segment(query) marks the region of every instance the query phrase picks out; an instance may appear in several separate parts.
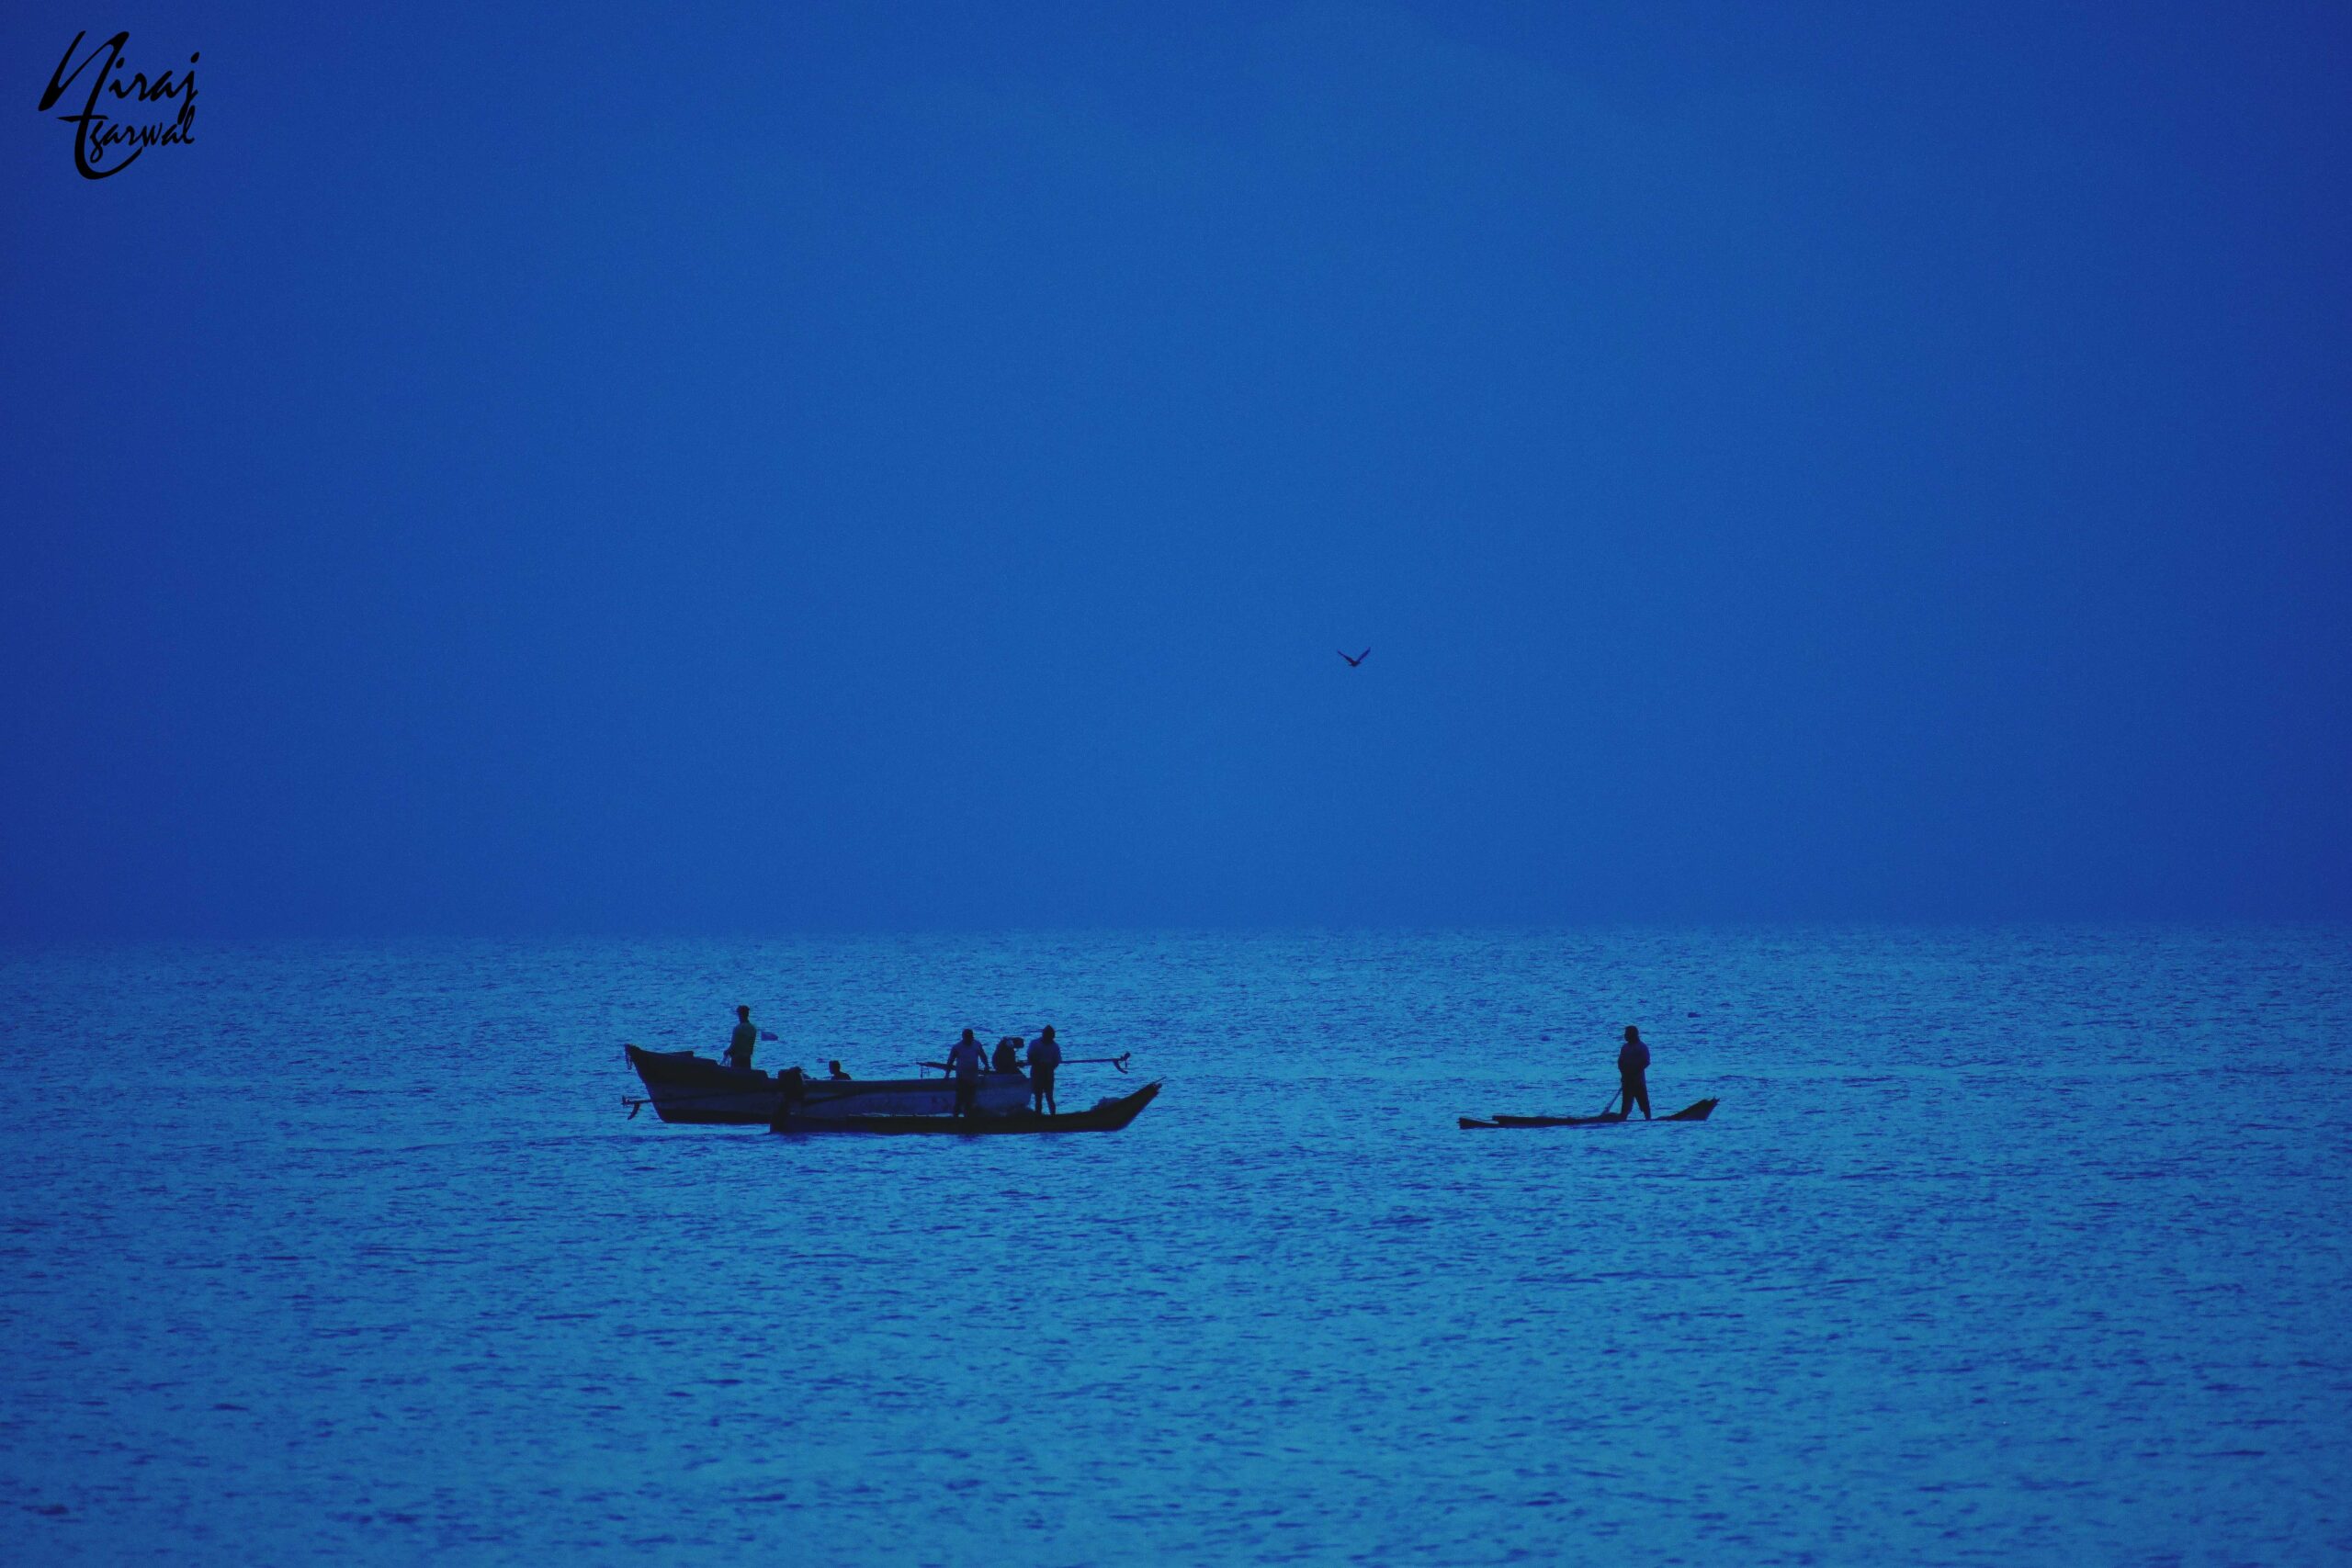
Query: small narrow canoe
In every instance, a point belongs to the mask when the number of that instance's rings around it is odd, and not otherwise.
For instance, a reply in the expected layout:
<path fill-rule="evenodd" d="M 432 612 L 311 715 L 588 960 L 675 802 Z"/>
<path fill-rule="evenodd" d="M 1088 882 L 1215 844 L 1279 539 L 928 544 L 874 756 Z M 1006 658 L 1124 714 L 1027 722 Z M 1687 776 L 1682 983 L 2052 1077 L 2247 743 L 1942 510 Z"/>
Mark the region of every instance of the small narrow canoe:
<path fill-rule="evenodd" d="M 1501 1128 L 1612 1125 L 1621 1124 L 1626 1118 L 1611 1114 L 1588 1117 L 1524 1116 L 1497 1115 L 1488 1120 L 1463 1117 L 1457 1119 L 1459 1128 L 1465 1130 L 1492 1130 Z M 1696 1122 L 1707 1120 L 1719 1102 L 1718 1099 L 1709 1098 L 1699 1101 L 1672 1115 L 1654 1119 L 1664 1122 Z"/>
<path fill-rule="evenodd" d="M 924 1134 L 972 1135 L 1014 1134 L 1054 1134 L 1122 1130 L 1157 1097 L 1162 1084 L 1156 1080 L 1124 1097 L 1103 1100 L 1091 1109 L 1050 1117 L 1025 1111 L 957 1118 L 946 1115 L 853 1115 L 819 1118 L 803 1115 L 779 1115 L 771 1124 L 771 1132 L 795 1134 Z"/>

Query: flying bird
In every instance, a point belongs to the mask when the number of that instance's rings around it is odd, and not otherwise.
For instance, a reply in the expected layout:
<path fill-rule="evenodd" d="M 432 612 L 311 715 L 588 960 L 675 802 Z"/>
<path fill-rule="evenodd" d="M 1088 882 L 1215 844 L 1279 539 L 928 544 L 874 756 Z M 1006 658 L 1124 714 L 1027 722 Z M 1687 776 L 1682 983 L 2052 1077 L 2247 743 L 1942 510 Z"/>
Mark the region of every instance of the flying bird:
<path fill-rule="evenodd" d="M 1339 655 L 1352 668 L 1359 666 L 1367 658 L 1372 650 L 1368 647 L 1362 654 L 1352 657 L 1346 655 L 1343 650 L 1339 650 Z"/>

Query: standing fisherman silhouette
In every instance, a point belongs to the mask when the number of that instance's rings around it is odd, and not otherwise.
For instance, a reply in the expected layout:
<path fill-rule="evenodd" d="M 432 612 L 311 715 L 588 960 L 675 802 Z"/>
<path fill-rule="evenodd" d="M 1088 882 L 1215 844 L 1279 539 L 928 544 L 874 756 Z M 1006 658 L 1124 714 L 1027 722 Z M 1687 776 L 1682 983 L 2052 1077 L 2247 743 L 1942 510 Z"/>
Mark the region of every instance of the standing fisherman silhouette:
<path fill-rule="evenodd" d="M 952 1115 L 960 1118 L 976 1112 L 979 1074 L 984 1069 L 986 1055 L 972 1029 L 963 1030 L 961 1041 L 949 1052 L 946 1066 L 955 1078 L 955 1099 Z"/>
<path fill-rule="evenodd" d="M 1650 1053 L 1641 1039 L 1636 1026 L 1627 1026 L 1624 1031 L 1624 1043 L 1618 1055 L 1617 1063 L 1621 1077 L 1622 1103 L 1618 1119 L 1628 1119 L 1637 1100 L 1645 1119 L 1651 1119 L 1651 1106 L 1645 1085 L 1645 1073 L 1650 1061 Z"/>
<path fill-rule="evenodd" d="M 1043 1027 L 1037 1039 L 1030 1048 L 1030 1068 L 1033 1097 L 1033 1112 L 1057 1115 L 1057 1102 L 1055 1097 L 1056 1072 L 1062 1060 L 1062 1054 L 1052 1025 Z"/>
<path fill-rule="evenodd" d="M 732 1032 L 730 1043 L 725 1054 L 725 1058 L 729 1065 L 739 1069 L 749 1070 L 752 1066 L 752 1058 L 761 1032 L 752 1022 L 748 1006 L 739 1006 L 736 1010 L 739 1021 Z"/>

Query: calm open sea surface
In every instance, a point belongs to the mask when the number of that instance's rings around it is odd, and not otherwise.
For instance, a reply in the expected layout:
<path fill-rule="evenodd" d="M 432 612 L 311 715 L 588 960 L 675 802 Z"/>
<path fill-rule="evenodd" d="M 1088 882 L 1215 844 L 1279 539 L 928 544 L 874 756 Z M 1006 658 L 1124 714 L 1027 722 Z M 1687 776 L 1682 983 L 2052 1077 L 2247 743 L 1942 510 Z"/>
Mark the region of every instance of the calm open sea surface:
<path fill-rule="evenodd" d="M 933 937 L 777 942 L 196 947 L 0 954 L 0 1035 L 13 1091 L 0 1195 L 0 1560 L 27 1562 L 653 1560 L 835 1562 L 2316 1562 L 2352 1554 L 2352 932 L 2289 931 L 1859 931 Z M 626 1119 L 622 1041 L 718 1051 L 739 999 L 785 1037 L 761 1055 L 883 1076 L 953 1039 L 1057 1026 L 1072 1055 L 1134 1050 L 1138 1077 L 1069 1068 L 1065 1104 L 1164 1076 L 1162 1100 L 1123 1134 L 1048 1139 L 811 1140 Z M 1457 1113 L 1598 1111 L 1626 1021 L 1651 1038 L 1659 1111 L 1721 1095 L 1708 1123 L 1464 1134 Z"/>

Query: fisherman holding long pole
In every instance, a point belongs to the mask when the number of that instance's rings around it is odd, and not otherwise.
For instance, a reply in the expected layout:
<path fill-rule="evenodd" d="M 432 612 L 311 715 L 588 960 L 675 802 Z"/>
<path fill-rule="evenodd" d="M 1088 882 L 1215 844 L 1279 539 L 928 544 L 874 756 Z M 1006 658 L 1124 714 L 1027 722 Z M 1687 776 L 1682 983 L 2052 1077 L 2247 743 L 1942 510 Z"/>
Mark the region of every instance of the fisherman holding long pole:
<path fill-rule="evenodd" d="M 1622 1102 L 1619 1120 L 1629 1119 L 1634 1106 L 1638 1100 L 1645 1120 L 1651 1119 L 1651 1107 L 1645 1082 L 1645 1073 L 1651 1058 L 1648 1049 L 1641 1040 L 1637 1027 L 1629 1025 L 1624 1029 L 1624 1043 L 1618 1055 L 1617 1063 L 1620 1073 Z"/>

